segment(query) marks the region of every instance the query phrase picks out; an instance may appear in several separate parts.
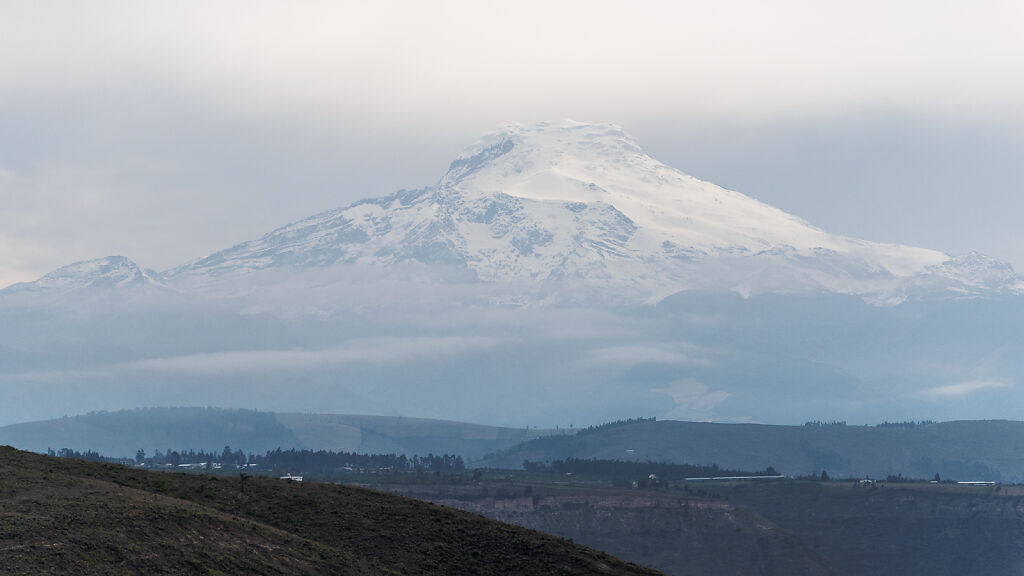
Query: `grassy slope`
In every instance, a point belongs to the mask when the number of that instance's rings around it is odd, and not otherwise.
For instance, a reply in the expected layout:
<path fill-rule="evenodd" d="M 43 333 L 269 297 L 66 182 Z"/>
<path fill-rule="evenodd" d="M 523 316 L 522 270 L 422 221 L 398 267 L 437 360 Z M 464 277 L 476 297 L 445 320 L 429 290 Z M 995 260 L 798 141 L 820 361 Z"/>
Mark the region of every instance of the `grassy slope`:
<path fill-rule="evenodd" d="M 90 574 L 122 573 L 445 574 L 649 574 L 654 572 L 551 536 L 485 519 L 479 516 L 393 495 L 344 486 L 293 483 L 263 478 L 225 478 L 148 472 L 109 465 L 45 457 L 0 447 L 0 552 L 6 574 L 63 573 Z"/>
<path fill-rule="evenodd" d="M 733 469 L 762 470 L 770 464 L 783 474 L 799 475 L 827 469 L 831 476 L 863 477 L 867 475 L 884 478 L 889 473 L 930 479 L 937 472 L 946 477 L 969 480 L 989 480 L 1024 481 L 1024 456 L 1016 448 L 1024 443 L 1024 422 L 992 421 L 949 422 L 911 428 L 886 428 L 855 426 L 785 426 L 658 421 L 631 424 L 571 437 L 544 438 L 512 449 L 487 463 L 493 466 L 518 468 L 524 459 L 539 461 L 568 457 L 653 460 L 699 464 L 713 463 Z"/>

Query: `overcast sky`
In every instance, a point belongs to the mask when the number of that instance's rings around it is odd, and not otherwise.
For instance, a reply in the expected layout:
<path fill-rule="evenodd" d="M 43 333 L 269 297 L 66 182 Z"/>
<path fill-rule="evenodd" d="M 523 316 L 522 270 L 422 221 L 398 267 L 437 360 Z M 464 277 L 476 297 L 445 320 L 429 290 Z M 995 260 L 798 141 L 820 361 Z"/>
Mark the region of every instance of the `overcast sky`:
<path fill-rule="evenodd" d="M 76 260 L 119 254 L 161 270 L 260 235 L 278 225 L 362 198 L 435 183 L 461 148 L 506 121 L 573 120 L 617 122 L 638 138 L 652 156 L 682 170 L 776 205 L 832 232 L 935 248 L 956 254 L 976 249 L 1024 267 L 1024 245 L 1018 231 L 1024 208 L 1024 43 L 1024 1 L 861 1 L 545 2 L 7 2 L 0 0 L 0 286 L 31 279 Z"/>

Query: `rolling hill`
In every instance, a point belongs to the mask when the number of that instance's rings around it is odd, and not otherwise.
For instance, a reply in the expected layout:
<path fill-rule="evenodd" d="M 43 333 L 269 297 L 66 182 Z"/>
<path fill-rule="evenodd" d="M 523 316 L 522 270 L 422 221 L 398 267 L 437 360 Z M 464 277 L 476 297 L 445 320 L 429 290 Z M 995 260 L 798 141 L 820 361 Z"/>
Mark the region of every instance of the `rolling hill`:
<path fill-rule="evenodd" d="M 526 440 L 551 433 L 551 431 L 507 428 L 429 419 L 358 415 L 279 413 L 209 408 L 147 408 L 112 412 L 98 412 L 77 416 L 0 427 L 0 443 L 37 452 L 67 448 L 80 451 L 92 450 L 111 457 L 133 457 L 139 448 L 151 453 L 156 450 L 174 449 L 221 450 L 225 445 L 251 453 L 260 453 L 278 448 L 342 451 L 369 454 L 457 454 L 469 459 L 512 446 Z"/>
<path fill-rule="evenodd" d="M 744 470 L 762 470 L 769 466 L 786 475 L 814 474 L 825 470 L 835 478 L 884 478 L 891 474 L 907 477 L 930 479 L 938 472 L 942 478 L 966 480 L 1024 481 L 1024 458 L 1017 449 L 1024 441 L 1024 422 L 1006 421 L 954 421 L 904 427 L 825 425 L 786 426 L 753 424 L 725 424 L 673 421 L 645 421 L 603 427 L 569 436 L 554 436 L 530 441 L 483 460 L 478 464 L 500 467 L 519 468 L 524 460 L 545 461 L 570 457 L 706 464 Z"/>

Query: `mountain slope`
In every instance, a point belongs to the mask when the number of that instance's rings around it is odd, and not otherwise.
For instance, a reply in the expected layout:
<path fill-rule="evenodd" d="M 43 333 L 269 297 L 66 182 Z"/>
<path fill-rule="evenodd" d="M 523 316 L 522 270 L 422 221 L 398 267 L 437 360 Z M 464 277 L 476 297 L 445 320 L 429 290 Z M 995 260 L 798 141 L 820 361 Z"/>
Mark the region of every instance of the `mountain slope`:
<path fill-rule="evenodd" d="M 0 544 L 5 574 L 73 573 L 78 574 L 142 573 L 187 574 L 587 574 L 656 574 L 649 570 L 550 536 L 403 497 L 344 486 L 294 483 L 265 478 L 224 478 L 145 472 L 122 467 L 44 457 L 0 447 Z"/>
<path fill-rule="evenodd" d="M 715 288 L 744 293 L 816 291 L 856 294 L 878 302 L 897 303 L 914 292 L 951 291 L 961 295 L 1020 291 L 1019 278 L 1003 263 L 978 257 L 956 260 L 938 251 L 865 241 L 828 234 L 798 218 L 746 196 L 694 178 L 652 159 L 621 127 L 564 121 L 556 124 L 511 125 L 478 141 L 455 160 L 436 186 L 363 201 L 302 220 L 250 241 L 167 272 L 169 278 L 205 285 L 240 271 L 356 265 L 389 266 L 402 262 L 449 266 L 481 281 L 511 283 L 511 288 L 529 294 L 528 300 L 580 301 L 588 299 L 651 302 L 681 290 Z"/>

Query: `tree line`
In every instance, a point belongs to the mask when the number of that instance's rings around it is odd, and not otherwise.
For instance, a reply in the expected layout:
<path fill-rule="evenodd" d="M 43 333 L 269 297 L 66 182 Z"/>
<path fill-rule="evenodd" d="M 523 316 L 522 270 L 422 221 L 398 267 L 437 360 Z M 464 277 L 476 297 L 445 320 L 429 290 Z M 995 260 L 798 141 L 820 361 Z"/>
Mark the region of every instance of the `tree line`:
<path fill-rule="evenodd" d="M 592 425 L 578 431 L 576 435 L 585 435 L 610 429 L 637 423 L 648 422 L 656 422 L 656 417 L 645 418 L 643 417 L 634 418 L 622 419 L 597 425 Z"/>
<path fill-rule="evenodd" d="M 779 475 L 771 465 L 763 471 L 755 472 L 719 468 L 717 464 L 703 465 L 628 461 L 596 459 L 567 458 L 563 460 L 554 460 L 548 463 L 524 460 L 522 467 L 529 472 L 545 472 L 563 475 L 567 474 L 608 478 L 649 478 L 652 474 L 663 481 L 700 477 L 744 476 L 774 476 Z"/>
<path fill-rule="evenodd" d="M 875 425 L 876 428 L 911 428 L 935 424 L 934 420 L 922 420 L 920 421 L 898 421 L 892 422 L 886 421 Z M 847 422 L 844 420 L 828 421 L 815 420 L 804 422 L 804 427 L 823 427 L 836 426 L 843 427 L 847 426 Z"/>
<path fill-rule="evenodd" d="M 462 472 L 466 469 L 461 456 L 445 454 L 408 457 L 404 455 L 388 454 L 363 454 L 340 451 L 283 449 L 279 448 L 262 454 L 246 454 L 241 450 L 235 450 L 226 445 L 221 451 L 189 450 L 157 450 L 150 456 L 141 448 L 132 459 L 106 457 L 93 450 L 78 451 L 66 448 L 57 451 L 49 450 L 49 455 L 53 456 L 157 468 L 175 467 L 186 465 L 208 468 L 249 468 L 262 471 L 307 473 L 330 472 L 373 473 L 391 471 L 401 473 L 425 472 L 445 475 Z"/>
<path fill-rule="evenodd" d="M 278 448 L 263 455 L 250 458 L 249 465 L 254 465 L 259 468 L 280 471 L 296 470 L 307 472 L 335 472 L 339 471 L 366 472 L 392 471 L 397 472 L 429 472 L 443 475 L 463 472 L 465 468 L 462 456 L 445 454 L 408 457 L 404 455 L 386 454 L 364 454 L 318 450 L 282 450 Z"/>

